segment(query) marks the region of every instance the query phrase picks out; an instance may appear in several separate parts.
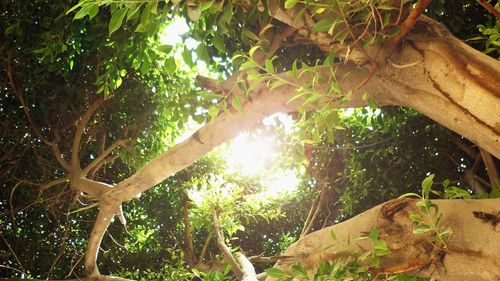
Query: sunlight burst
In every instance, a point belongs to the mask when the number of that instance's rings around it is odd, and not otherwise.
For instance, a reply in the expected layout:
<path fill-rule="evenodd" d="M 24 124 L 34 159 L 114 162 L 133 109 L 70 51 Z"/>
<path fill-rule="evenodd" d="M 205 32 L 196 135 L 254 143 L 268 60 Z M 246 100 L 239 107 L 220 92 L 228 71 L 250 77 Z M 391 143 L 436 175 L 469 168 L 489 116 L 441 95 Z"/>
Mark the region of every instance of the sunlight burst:
<path fill-rule="evenodd" d="M 265 170 L 272 160 L 276 158 L 277 154 L 273 146 L 271 138 L 252 138 L 247 134 L 241 134 L 233 140 L 229 148 L 227 159 L 229 167 L 245 175 L 254 175 Z"/>

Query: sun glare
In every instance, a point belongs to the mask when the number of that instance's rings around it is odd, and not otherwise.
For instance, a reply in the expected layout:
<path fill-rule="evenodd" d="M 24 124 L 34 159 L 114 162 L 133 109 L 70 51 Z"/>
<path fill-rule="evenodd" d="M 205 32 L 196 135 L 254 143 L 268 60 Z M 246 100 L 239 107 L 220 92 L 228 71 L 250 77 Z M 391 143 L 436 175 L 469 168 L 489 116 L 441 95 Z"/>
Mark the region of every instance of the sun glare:
<path fill-rule="evenodd" d="M 233 172 L 239 172 L 245 175 L 254 175 L 265 170 L 272 160 L 276 158 L 277 154 L 274 149 L 271 138 L 252 138 L 249 134 L 243 133 L 234 139 L 229 147 L 228 154 L 226 159 L 229 167 Z"/>

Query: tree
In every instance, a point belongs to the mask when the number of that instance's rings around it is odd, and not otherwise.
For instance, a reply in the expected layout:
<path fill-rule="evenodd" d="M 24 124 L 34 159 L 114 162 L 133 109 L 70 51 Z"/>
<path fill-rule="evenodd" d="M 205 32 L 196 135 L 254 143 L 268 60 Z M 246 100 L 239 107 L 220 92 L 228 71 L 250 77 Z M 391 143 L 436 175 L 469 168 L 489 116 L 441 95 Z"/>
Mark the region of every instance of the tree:
<path fill-rule="evenodd" d="M 163 57 L 150 55 L 148 46 L 127 44 L 130 27 L 146 36 L 156 33 L 161 19 L 172 17 L 175 11 L 183 11 L 192 22 L 193 34 L 208 38 L 212 49 L 201 43 L 197 49 L 198 58 L 211 63 L 209 52 L 222 53 L 221 57 L 230 57 L 234 51 L 247 51 L 233 55 L 235 60 L 244 59 L 237 72 L 223 82 L 200 76 L 197 80 L 202 87 L 212 91 L 219 107 L 209 109 L 212 120 L 186 140 L 170 148 L 142 166 L 135 174 L 121 177 L 115 185 L 91 179 L 88 173 L 104 162 L 116 147 L 125 144 L 118 136 L 113 137 L 115 142 L 81 169 L 81 141 L 85 128 L 105 99 L 88 100 L 67 147 L 61 152 L 57 129 L 49 131 L 38 129 L 28 104 L 24 101 L 23 92 L 12 75 L 12 60 L 9 47 L 3 47 L 7 83 L 20 102 L 37 140 L 45 142 L 62 168 L 57 168 L 58 178 L 44 187 L 68 182 L 74 192 L 84 194 L 99 204 L 99 212 L 89 239 L 85 260 L 85 267 L 90 280 L 110 279 L 100 274 L 96 264 L 100 242 L 113 217 L 121 215 L 121 204 L 134 198 L 190 165 L 218 145 L 260 122 L 264 117 L 276 112 L 291 112 L 365 106 L 374 101 L 378 105 L 399 105 L 415 109 L 468 139 L 499 158 L 499 118 L 496 110 L 500 93 L 500 65 L 498 61 L 466 45 L 435 20 L 421 15 L 431 1 L 418 1 L 414 7 L 403 1 L 344 2 L 306 3 L 294 1 L 233 2 L 215 1 L 207 2 L 133 3 L 80 1 L 74 10 L 78 19 L 88 16 L 90 24 L 100 9 L 111 9 L 108 30 L 111 35 L 127 21 L 124 34 L 112 41 L 128 46 L 111 46 L 109 51 L 134 50 L 146 53 L 137 55 L 149 62 L 140 61 L 135 64 L 132 58 L 124 52 L 109 56 L 125 59 L 139 75 L 136 79 L 140 81 L 148 75 L 154 76 L 158 82 L 162 77 L 148 66 Z M 446 220 L 478 212 L 482 215 L 449 224 L 455 229 L 455 239 L 447 241 L 448 247 L 462 243 L 469 237 L 486 241 L 495 237 L 497 199 L 472 204 L 468 210 L 461 201 L 437 203 Z M 492 268 L 499 249 L 476 240 L 473 248 L 460 248 L 461 253 L 446 252 L 444 260 L 435 258 L 444 255 L 441 251 L 425 248 L 426 261 L 411 267 L 405 267 L 413 257 L 404 255 L 402 263 L 389 267 L 408 270 L 422 270 L 420 274 L 428 277 L 469 278 L 461 273 L 465 258 L 462 252 L 489 253 L 480 261 L 487 268 Z M 367 223 L 359 223 L 359 216 L 351 221 L 360 228 L 349 227 L 348 232 L 358 234 L 368 231 L 377 223 L 378 209 L 389 224 L 410 231 L 412 223 L 398 215 L 414 208 L 412 201 L 400 200 L 389 202 L 364 214 Z M 98 92 L 115 95 L 112 89 L 123 89 L 120 69 L 113 59 L 103 65 L 106 73 L 97 75 Z M 306 41 L 328 55 L 323 65 L 316 64 L 308 65 L 299 48 L 290 47 L 290 54 L 284 45 L 293 39 L 298 43 Z M 221 43 L 220 35 L 209 28 L 214 25 L 222 31 L 227 30 L 235 45 Z M 447 269 L 444 273 L 425 269 L 430 263 L 442 262 Z M 304 256 L 320 255 L 318 248 L 306 249 L 296 246 Z M 46 58 L 54 54 L 54 48 L 36 50 Z M 465 223 L 481 229 L 481 235 L 466 230 Z M 475 277 L 482 267 L 475 267 L 468 273 Z M 492 270 L 485 278 L 498 277 L 499 273 Z M 318 236 L 305 236 L 298 245 Z M 108 21 L 97 17 L 101 29 Z M 164 68 L 171 69 L 171 60 L 167 58 Z M 101 37 L 103 47 L 110 46 L 106 38 Z M 193 102 L 211 104 L 210 98 Z M 259 43 L 254 47 L 244 46 L 245 42 Z M 170 48 L 155 46 L 169 54 Z M 242 34 L 241 40 L 235 40 L 237 32 Z M 178 99 L 181 105 L 189 96 Z M 55 140 L 46 138 L 50 131 Z M 415 245 L 411 243 L 407 247 L 414 250 Z M 70 7 L 58 7 L 66 12 Z M 230 30 L 228 26 L 237 26 L 236 30 Z M 395 269 L 384 273 L 398 273 Z"/>

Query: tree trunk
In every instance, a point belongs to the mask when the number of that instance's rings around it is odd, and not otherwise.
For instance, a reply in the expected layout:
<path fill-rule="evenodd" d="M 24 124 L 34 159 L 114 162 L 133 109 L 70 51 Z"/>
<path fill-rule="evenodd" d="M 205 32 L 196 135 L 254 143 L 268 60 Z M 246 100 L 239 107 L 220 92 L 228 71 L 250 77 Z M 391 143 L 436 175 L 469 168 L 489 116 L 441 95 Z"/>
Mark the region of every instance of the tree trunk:
<path fill-rule="evenodd" d="M 413 235 L 414 224 L 409 218 L 410 213 L 420 214 L 419 208 L 415 204 L 420 199 L 411 199 L 405 198 L 390 201 L 375 207 L 347 221 L 315 232 L 305 236 L 290 246 L 284 254 L 286 256 L 295 256 L 294 260 L 279 261 L 275 266 L 288 271 L 290 266 L 295 263 L 299 263 L 310 269 L 322 262 L 335 260 L 336 258 L 348 256 L 355 252 L 361 253 L 372 249 L 370 239 L 354 240 L 356 238 L 368 235 L 372 228 L 377 228 L 379 232 L 379 239 L 386 240 L 391 253 L 382 257 L 380 267 L 375 269 L 373 273 L 386 274 L 405 272 L 410 275 L 450 281 L 458 281 L 469 280 L 485 281 L 500 280 L 500 226 L 496 225 L 500 222 L 500 199 L 474 200 L 433 200 L 439 207 L 439 212 L 442 216 L 440 224 L 442 229 L 449 227 L 454 231 L 445 242 L 447 248 L 439 247 L 435 238 L 435 233 L 431 232 L 421 235 Z M 275 279 L 269 277 L 265 280 L 271 281 Z M 336 241 L 332 237 L 332 231 L 335 235 Z"/>

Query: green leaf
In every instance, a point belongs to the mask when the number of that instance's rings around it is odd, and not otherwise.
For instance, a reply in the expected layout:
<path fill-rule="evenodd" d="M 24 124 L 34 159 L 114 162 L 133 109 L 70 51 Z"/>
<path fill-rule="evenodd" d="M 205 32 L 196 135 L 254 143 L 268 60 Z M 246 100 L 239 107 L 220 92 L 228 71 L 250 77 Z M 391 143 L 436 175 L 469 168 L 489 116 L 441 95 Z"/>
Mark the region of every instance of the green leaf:
<path fill-rule="evenodd" d="M 188 66 L 192 67 L 194 65 L 192 57 L 192 52 L 186 47 L 185 46 L 182 52 L 182 56 L 184 61 Z"/>
<path fill-rule="evenodd" d="M 334 241 L 337 241 L 337 237 L 334 231 L 332 229 L 330 232 L 330 235 Z"/>
<path fill-rule="evenodd" d="M 177 67 L 175 60 L 172 56 L 165 61 L 165 63 L 164 68 L 167 74 L 172 74 L 176 71 Z"/>
<path fill-rule="evenodd" d="M 219 34 L 216 33 L 213 38 L 212 41 L 212 43 L 221 53 L 225 53 L 226 51 L 225 45 L 223 40 L 222 39 Z"/>
<path fill-rule="evenodd" d="M 390 251 L 385 240 L 375 240 L 373 244 L 375 256 L 384 256 L 388 254 L 389 254 Z"/>
<path fill-rule="evenodd" d="M 292 69 L 291 74 L 292 72 L 292 77 L 296 79 L 298 78 L 298 72 L 297 63 L 297 59 L 295 59 L 292 65 Z"/>
<path fill-rule="evenodd" d="M 129 10 L 127 14 L 127 20 L 134 19 L 138 14 L 138 10 L 139 12 L 141 5 L 142 7 L 142 3 L 138 4 L 137 3 L 133 3 L 129 6 Z"/>
<path fill-rule="evenodd" d="M 81 8 L 75 15 L 73 19 L 81 19 L 85 17 L 87 15 L 89 15 L 94 12 L 95 8 L 94 6 L 97 6 L 97 3 L 85 3 Z"/>
<path fill-rule="evenodd" d="M 271 74 L 275 74 L 275 70 L 273 65 L 272 60 L 266 60 L 265 63 L 265 68 L 267 72 Z"/>
<path fill-rule="evenodd" d="M 413 197 L 421 198 L 421 196 L 419 194 L 415 193 L 406 193 L 402 195 L 397 198 Z"/>
<path fill-rule="evenodd" d="M 65 13 L 68 14 L 82 6 L 88 2 L 90 0 L 84 0 L 80 1 L 77 5 L 74 6 Z"/>
<path fill-rule="evenodd" d="M 204 61 L 208 64 L 210 63 L 210 58 L 205 44 L 204 43 L 200 43 L 197 48 L 196 51 L 196 55 L 197 53 L 198 58 Z"/>
<path fill-rule="evenodd" d="M 369 236 L 370 240 L 375 241 L 378 239 L 379 232 L 377 228 L 373 227 L 370 232 Z"/>
<path fill-rule="evenodd" d="M 168 54 L 173 50 L 173 46 L 171 45 L 162 45 L 158 47 L 158 50 L 164 53 Z"/>
<path fill-rule="evenodd" d="M 239 70 L 241 71 L 251 69 L 258 67 L 258 65 L 255 61 L 251 60 L 249 60 L 240 65 Z"/>
<path fill-rule="evenodd" d="M 232 104 L 234 108 L 238 111 L 242 113 L 243 111 L 243 107 L 241 102 L 237 95 L 234 95 L 232 99 Z"/>
<path fill-rule="evenodd" d="M 430 226 L 423 224 L 418 226 L 413 230 L 413 234 L 419 235 L 422 234 L 426 233 L 432 230 Z"/>
<path fill-rule="evenodd" d="M 273 90 L 285 84 L 287 84 L 287 81 L 280 79 L 278 80 L 273 80 L 275 81 L 271 83 L 270 91 L 271 90 Z"/>
<path fill-rule="evenodd" d="M 298 265 L 292 265 L 291 267 L 291 271 L 294 276 L 301 275 L 305 277 L 307 276 L 307 269 L 306 271 L 305 267 Z"/>
<path fill-rule="evenodd" d="M 190 20 L 195 21 L 195 22 L 199 20 L 201 15 L 201 9 L 200 5 L 192 5 L 194 6 L 188 5 L 187 8 L 187 14 Z"/>
<path fill-rule="evenodd" d="M 253 47 L 248 51 L 250 52 L 248 52 L 250 57 L 253 57 L 253 55 L 257 49 L 258 49 L 262 46 L 257 45 Z"/>
<path fill-rule="evenodd" d="M 121 27 L 123 20 L 128 10 L 128 9 L 126 6 L 115 11 L 112 15 L 109 25 L 109 35 L 110 35 Z"/>
<path fill-rule="evenodd" d="M 432 186 L 434 177 L 434 174 L 431 174 L 431 175 L 424 179 L 422 183 L 422 194 L 424 198 L 428 198 L 428 196 Z"/>
<path fill-rule="evenodd" d="M 268 268 L 270 269 L 265 269 L 265 271 L 269 277 L 275 278 L 279 278 L 287 276 L 284 271 L 278 268 Z"/>
<path fill-rule="evenodd" d="M 420 222 L 422 221 L 422 217 L 418 214 L 413 213 L 409 215 L 410 220 L 412 220 L 414 222 Z"/>
<path fill-rule="evenodd" d="M 243 35 L 248 38 L 252 40 L 257 41 L 259 40 L 259 37 L 254 33 L 248 29 L 244 28 L 242 32 Z"/>
<path fill-rule="evenodd" d="M 284 5 L 285 9 L 290 9 L 294 7 L 299 1 L 300 0 L 286 0 Z"/>
<path fill-rule="evenodd" d="M 214 119 L 218 116 L 219 112 L 219 107 L 218 107 L 214 105 L 213 105 L 208 108 L 208 115 L 213 119 Z"/>
<path fill-rule="evenodd" d="M 313 27 L 312 31 L 315 32 L 327 32 L 330 28 L 334 22 L 334 18 L 332 17 L 328 17 L 324 19 L 317 22 Z"/>

